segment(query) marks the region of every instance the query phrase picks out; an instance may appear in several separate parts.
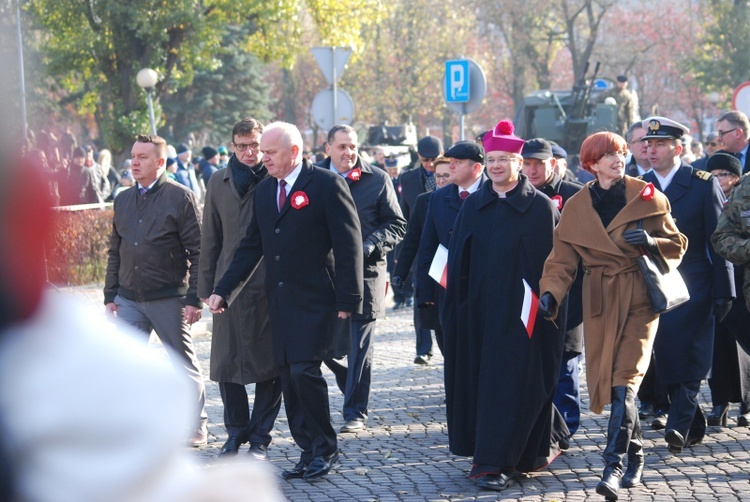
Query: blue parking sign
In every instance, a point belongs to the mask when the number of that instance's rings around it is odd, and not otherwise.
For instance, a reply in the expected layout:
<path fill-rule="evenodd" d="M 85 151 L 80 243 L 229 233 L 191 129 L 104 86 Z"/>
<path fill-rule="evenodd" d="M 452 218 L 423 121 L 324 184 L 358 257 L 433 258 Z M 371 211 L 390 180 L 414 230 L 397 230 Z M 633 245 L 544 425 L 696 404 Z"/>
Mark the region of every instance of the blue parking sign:
<path fill-rule="evenodd" d="M 451 60 L 445 62 L 445 98 L 447 103 L 463 103 L 470 101 L 470 83 L 469 60 Z"/>

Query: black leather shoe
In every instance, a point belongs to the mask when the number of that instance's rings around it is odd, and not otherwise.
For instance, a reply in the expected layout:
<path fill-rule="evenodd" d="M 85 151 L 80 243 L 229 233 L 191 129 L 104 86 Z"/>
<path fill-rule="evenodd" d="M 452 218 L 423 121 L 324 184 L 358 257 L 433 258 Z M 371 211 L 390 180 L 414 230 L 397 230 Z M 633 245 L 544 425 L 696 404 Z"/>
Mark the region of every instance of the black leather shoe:
<path fill-rule="evenodd" d="M 283 479 L 288 479 L 303 478 L 308 468 L 309 463 L 301 460 L 290 470 L 284 470 L 281 475 Z"/>
<path fill-rule="evenodd" d="M 261 461 L 265 461 L 268 457 L 267 452 L 267 447 L 261 443 L 253 442 L 248 450 L 248 454 L 253 458 Z"/>
<path fill-rule="evenodd" d="M 617 467 L 611 467 L 607 466 L 604 470 L 602 478 L 596 488 L 596 493 L 604 496 L 608 500 L 617 500 L 620 486 L 620 480 L 623 474 L 622 470 Z"/>
<path fill-rule="evenodd" d="M 482 489 L 494 491 L 501 491 L 505 489 L 509 486 L 511 479 L 510 475 L 503 473 L 498 474 L 500 475 L 490 474 L 483 476 L 478 480 L 477 485 Z"/>
<path fill-rule="evenodd" d="M 657 430 L 661 430 L 666 428 L 667 420 L 667 412 L 662 409 L 656 409 L 654 412 L 654 416 L 651 425 L 652 429 Z"/>
<path fill-rule="evenodd" d="M 669 429 L 665 434 L 665 439 L 668 444 L 668 448 L 671 453 L 680 453 L 685 445 L 685 440 L 681 433 L 673 429 Z"/>
<path fill-rule="evenodd" d="M 230 436 L 224 444 L 219 452 L 219 456 L 232 456 L 237 454 L 241 445 L 246 441 L 241 438 L 237 436 Z"/>
<path fill-rule="evenodd" d="M 728 403 L 724 403 L 719 405 L 713 406 L 712 411 L 706 417 L 708 426 L 727 426 L 728 411 L 729 407 Z"/>
<path fill-rule="evenodd" d="M 740 414 L 737 419 L 737 425 L 742 427 L 746 427 L 750 426 L 750 413 L 743 413 L 745 414 Z"/>
<path fill-rule="evenodd" d="M 334 452 L 332 455 L 322 456 L 315 457 L 304 474 L 304 479 L 308 480 L 318 478 L 327 475 L 332 468 L 339 463 L 339 456 L 338 452 Z"/>

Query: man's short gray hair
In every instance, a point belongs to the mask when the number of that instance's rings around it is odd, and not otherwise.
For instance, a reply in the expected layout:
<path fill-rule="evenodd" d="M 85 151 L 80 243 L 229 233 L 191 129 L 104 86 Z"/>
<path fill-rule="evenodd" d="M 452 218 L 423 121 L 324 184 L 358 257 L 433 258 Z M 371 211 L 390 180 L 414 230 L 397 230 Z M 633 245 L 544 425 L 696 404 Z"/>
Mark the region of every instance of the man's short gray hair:
<path fill-rule="evenodd" d="M 283 133 L 281 136 L 286 145 L 290 147 L 294 146 L 298 146 L 298 154 L 295 159 L 296 163 L 300 161 L 303 155 L 303 140 L 300 132 L 296 126 L 290 123 L 289 123 L 279 121 L 273 122 L 264 128 L 263 134 L 266 134 L 274 130 L 279 130 Z"/>

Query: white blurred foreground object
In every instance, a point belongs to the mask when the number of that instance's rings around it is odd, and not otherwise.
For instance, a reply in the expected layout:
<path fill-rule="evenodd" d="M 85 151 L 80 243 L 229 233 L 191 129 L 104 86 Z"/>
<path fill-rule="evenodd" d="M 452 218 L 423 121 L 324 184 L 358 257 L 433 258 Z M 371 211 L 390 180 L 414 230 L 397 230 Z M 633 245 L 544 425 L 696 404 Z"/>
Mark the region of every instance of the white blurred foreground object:
<path fill-rule="evenodd" d="M 141 335 L 112 325 L 96 312 L 88 310 L 71 298 L 48 292 L 35 316 L 29 322 L 11 327 L 0 338 L 0 414 L 7 450 L 13 470 L 17 499 L 27 501 L 183 501 L 269 501 L 284 500 L 268 467 L 259 463 L 233 463 L 202 471 L 193 465 L 189 451 L 182 447 L 193 407 L 189 381 L 163 357 L 143 345 Z"/>

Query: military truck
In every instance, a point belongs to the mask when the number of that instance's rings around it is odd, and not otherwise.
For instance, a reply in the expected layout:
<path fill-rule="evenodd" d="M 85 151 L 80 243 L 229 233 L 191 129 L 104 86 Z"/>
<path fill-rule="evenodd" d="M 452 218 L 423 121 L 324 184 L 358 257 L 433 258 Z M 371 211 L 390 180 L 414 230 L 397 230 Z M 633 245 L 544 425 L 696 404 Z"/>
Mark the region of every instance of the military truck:
<path fill-rule="evenodd" d="M 361 148 L 371 151 L 381 148 L 386 156 L 394 155 L 398 160 L 399 165 L 403 170 L 411 165 L 411 157 L 410 148 L 416 148 L 417 140 L 417 130 L 414 124 L 409 123 L 401 126 L 392 126 L 386 125 L 372 126 L 368 128 L 366 137 L 367 141 Z"/>
<path fill-rule="evenodd" d="M 598 97 L 604 91 L 593 86 L 599 66 L 598 62 L 592 78 L 582 80 L 570 90 L 561 91 L 555 90 L 540 90 L 534 92 L 525 98 L 517 110 L 514 120 L 517 135 L 524 138 L 540 137 L 556 142 L 570 154 L 577 154 L 584 139 L 592 133 L 605 130 L 616 131 L 617 117 L 617 106 L 613 99 L 599 104 Z"/>

